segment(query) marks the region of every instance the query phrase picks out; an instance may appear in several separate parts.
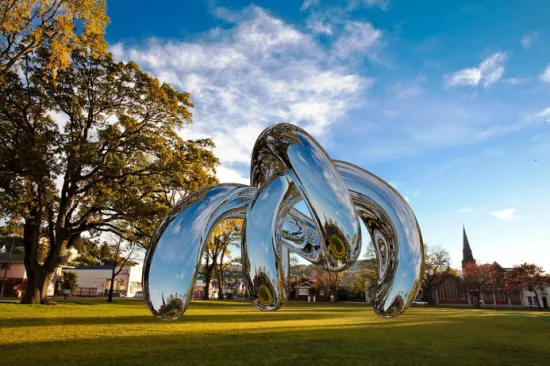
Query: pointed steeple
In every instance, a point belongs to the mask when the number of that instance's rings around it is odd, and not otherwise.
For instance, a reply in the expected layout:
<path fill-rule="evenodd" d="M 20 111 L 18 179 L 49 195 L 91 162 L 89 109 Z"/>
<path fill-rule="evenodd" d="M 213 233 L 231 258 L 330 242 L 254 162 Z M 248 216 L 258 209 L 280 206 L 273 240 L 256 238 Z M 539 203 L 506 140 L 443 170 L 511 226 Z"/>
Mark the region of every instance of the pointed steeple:
<path fill-rule="evenodd" d="M 465 264 L 470 263 L 475 263 L 475 260 L 472 253 L 464 226 L 463 224 L 463 255 L 462 266 L 464 267 Z"/>

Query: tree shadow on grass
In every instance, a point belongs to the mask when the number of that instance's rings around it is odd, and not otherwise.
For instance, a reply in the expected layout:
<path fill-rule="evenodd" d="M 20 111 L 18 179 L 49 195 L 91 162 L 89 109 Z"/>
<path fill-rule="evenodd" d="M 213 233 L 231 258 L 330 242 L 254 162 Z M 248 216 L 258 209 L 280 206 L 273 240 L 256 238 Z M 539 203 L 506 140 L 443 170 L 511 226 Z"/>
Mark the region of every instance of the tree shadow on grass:
<path fill-rule="evenodd" d="M 204 309 L 201 314 L 186 313 L 179 319 L 169 324 L 231 324 L 275 322 L 302 321 L 324 321 L 332 319 L 347 319 L 337 312 L 323 312 L 316 309 L 307 310 L 295 310 L 272 312 L 248 311 L 224 313 L 204 313 Z M 134 324 L 153 325 L 158 325 L 164 322 L 151 315 L 120 316 L 50 317 L 33 317 L 0 319 L 0 329 L 32 327 L 91 325 L 130 325 Z M 460 322 L 488 319 L 499 320 L 489 315 L 485 316 L 479 315 L 472 317 L 467 315 L 447 314 L 428 316 L 420 316 L 416 314 L 407 313 L 397 318 L 390 319 L 372 318 L 369 313 L 364 313 L 368 320 L 364 321 L 356 321 L 352 324 L 343 326 L 367 325 L 371 327 L 396 325 L 400 326 L 415 325 L 423 323 L 439 323 L 447 321 Z M 523 318 L 523 320 L 534 322 L 533 325 L 541 320 L 537 318 Z M 358 313 L 358 318 L 362 315 Z"/>
<path fill-rule="evenodd" d="M 490 365 L 545 364 L 549 353 L 544 337 L 550 333 L 513 338 L 514 332 L 505 333 L 498 329 L 491 329 L 489 319 L 473 327 L 471 319 L 459 319 L 441 323 L 428 323 L 407 327 L 393 327 L 389 322 L 385 325 L 373 324 L 338 325 L 320 327 L 299 327 L 280 329 L 231 330 L 207 332 L 188 332 L 174 333 L 172 327 L 166 326 L 167 334 L 158 334 L 160 328 L 155 328 L 155 333 L 130 336 L 117 333 L 116 329 L 106 328 L 105 333 L 92 339 L 66 340 L 11 344 L 5 345 L 1 358 L 9 364 L 25 364 L 56 365 L 61 364 L 96 365 L 207 364 L 250 365 L 339 364 L 346 365 L 385 364 L 421 364 Z"/>
<path fill-rule="evenodd" d="M 163 322 L 152 315 L 139 315 L 137 316 L 89 317 L 51 317 L 29 318 L 20 318 L 0 319 L 0 328 L 13 328 L 43 326 L 67 326 L 74 325 L 125 324 L 150 324 Z M 332 318 L 337 319 L 342 318 L 337 313 L 325 314 L 312 314 L 296 312 L 290 313 L 263 313 L 258 311 L 258 313 L 253 313 L 249 312 L 238 314 L 203 314 L 199 315 L 191 314 L 185 314 L 174 322 L 197 323 L 218 323 L 222 324 L 233 323 L 272 322 L 294 321 L 305 320 L 324 320 Z"/>

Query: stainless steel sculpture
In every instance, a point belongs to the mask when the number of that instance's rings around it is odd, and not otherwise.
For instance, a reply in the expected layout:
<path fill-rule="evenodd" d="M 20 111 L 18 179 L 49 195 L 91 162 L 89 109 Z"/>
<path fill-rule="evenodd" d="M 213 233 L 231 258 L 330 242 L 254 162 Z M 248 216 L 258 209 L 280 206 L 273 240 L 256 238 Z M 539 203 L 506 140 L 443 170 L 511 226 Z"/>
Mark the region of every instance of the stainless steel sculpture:
<path fill-rule="evenodd" d="M 288 298 L 289 262 L 289 251 L 293 251 L 308 261 L 329 271 L 343 271 L 354 263 L 361 251 L 361 235 L 359 218 L 363 220 L 373 242 L 378 262 L 377 292 L 374 301 L 374 310 L 380 317 L 393 317 L 402 313 L 414 299 L 419 289 L 423 270 L 423 247 L 420 230 L 413 212 L 401 195 L 383 180 L 363 169 L 342 161 L 333 161 L 315 139 L 299 127 L 288 124 L 279 124 L 267 128 L 257 139 L 252 155 L 250 187 L 238 184 L 221 184 L 204 188 L 182 199 L 167 215 L 154 235 L 145 258 L 143 279 L 146 301 L 153 314 L 164 320 L 175 320 L 184 313 L 189 303 L 205 246 L 211 231 L 221 221 L 228 218 L 244 218 L 242 241 L 243 276 L 249 298 L 254 306 L 260 310 L 278 310 Z M 302 199 L 312 214 L 310 218 L 293 208 Z"/>

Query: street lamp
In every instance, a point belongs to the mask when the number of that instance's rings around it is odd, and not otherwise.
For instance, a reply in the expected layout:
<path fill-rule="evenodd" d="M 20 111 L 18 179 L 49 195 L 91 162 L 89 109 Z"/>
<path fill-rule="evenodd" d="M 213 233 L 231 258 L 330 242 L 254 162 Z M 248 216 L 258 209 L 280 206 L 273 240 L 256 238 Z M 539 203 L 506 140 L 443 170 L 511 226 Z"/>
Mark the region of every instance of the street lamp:
<path fill-rule="evenodd" d="M 4 290 L 7 274 L 8 271 L 10 266 L 11 258 L 14 246 L 15 240 L 16 235 L 12 233 L 7 236 L 12 237 L 12 243 L 8 258 L 8 260 L 4 273 L 1 290 L 0 291 L 0 299 L 4 298 L 3 297 Z"/>

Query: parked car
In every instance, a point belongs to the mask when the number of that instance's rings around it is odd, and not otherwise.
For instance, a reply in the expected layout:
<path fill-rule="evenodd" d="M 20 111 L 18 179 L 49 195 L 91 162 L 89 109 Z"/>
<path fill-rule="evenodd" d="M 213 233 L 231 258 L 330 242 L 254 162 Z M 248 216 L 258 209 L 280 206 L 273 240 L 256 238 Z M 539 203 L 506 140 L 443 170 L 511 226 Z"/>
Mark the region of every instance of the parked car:
<path fill-rule="evenodd" d="M 428 303 L 424 301 L 413 301 L 413 304 L 416 305 L 428 305 Z"/>
<path fill-rule="evenodd" d="M 143 292 L 141 291 L 137 291 L 134 296 L 134 298 L 143 298 Z"/>

